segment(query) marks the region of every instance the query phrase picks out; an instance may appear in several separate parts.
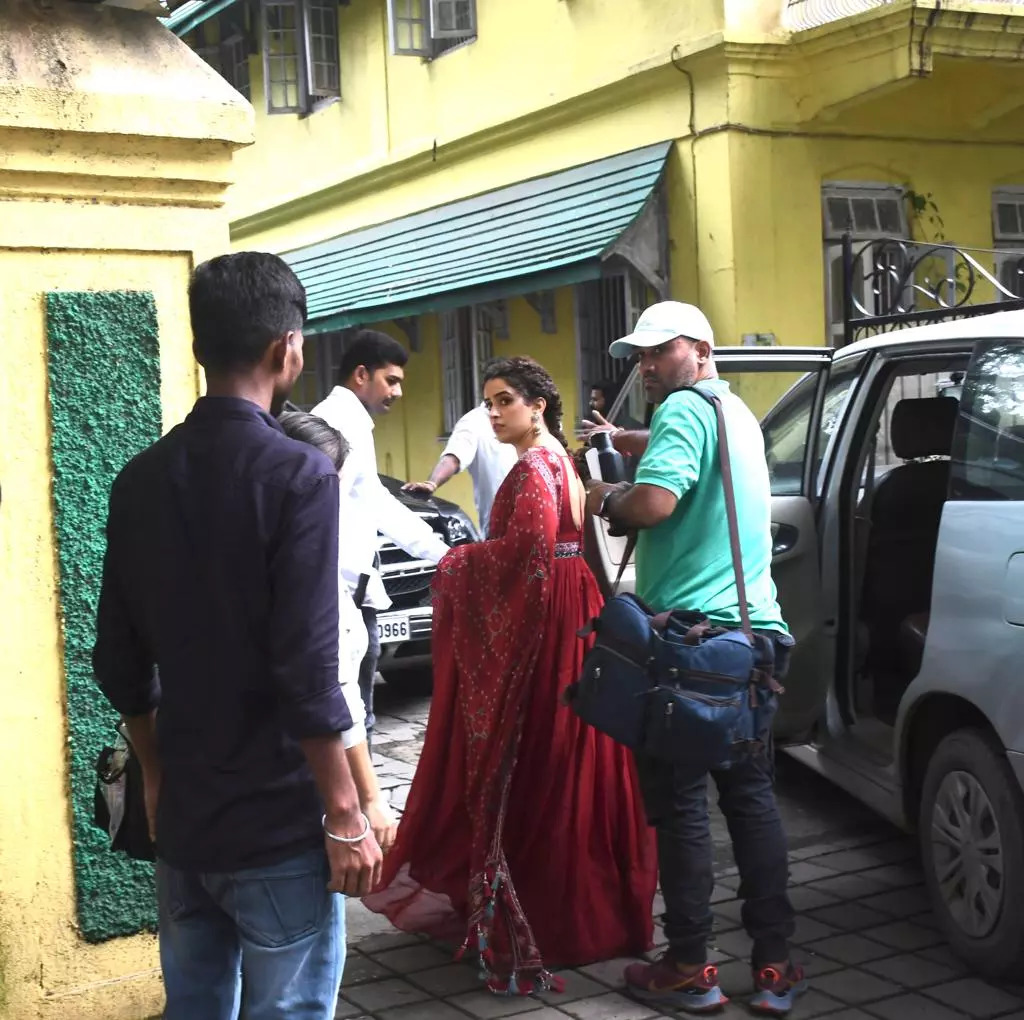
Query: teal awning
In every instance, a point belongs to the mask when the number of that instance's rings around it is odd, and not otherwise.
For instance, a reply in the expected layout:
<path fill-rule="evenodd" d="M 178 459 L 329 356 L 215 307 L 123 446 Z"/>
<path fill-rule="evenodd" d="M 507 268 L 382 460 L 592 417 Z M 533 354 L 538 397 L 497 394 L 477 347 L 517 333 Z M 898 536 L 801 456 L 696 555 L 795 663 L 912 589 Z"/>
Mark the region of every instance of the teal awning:
<path fill-rule="evenodd" d="M 176 9 L 169 17 L 160 19 L 166 27 L 179 36 L 183 36 L 197 27 L 205 21 L 238 2 L 238 0 L 188 0 L 184 4 Z"/>
<path fill-rule="evenodd" d="M 671 142 L 662 142 L 387 222 L 283 254 L 307 289 L 310 332 L 321 332 L 374 321 L 398 318 L 557 287 L 601 276 L 601 261 L 642 212 L 660 180 Z"/>

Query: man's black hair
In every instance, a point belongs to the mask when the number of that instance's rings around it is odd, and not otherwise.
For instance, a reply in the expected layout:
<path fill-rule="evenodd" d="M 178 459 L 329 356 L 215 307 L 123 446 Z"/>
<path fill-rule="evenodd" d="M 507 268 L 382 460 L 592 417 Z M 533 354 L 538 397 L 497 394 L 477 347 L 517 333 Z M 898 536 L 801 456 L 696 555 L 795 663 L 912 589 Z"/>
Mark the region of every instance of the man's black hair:
<path fill-rule="evenodd" d="M 606 402 L 606 405 L 610 407 L 618 393 L 619 387 L 616 382 L 609 380 L 602 380 L 591 384 L 591 390 L 597 390 L 603 394 Z"/>
<path fill-rule="evenodd" d="M 271 343 L 289 332 L 302 329 L 306 314 L 306 297 L 304 288 L 290 267 L 276 255 L 258 252 L 243 252 L 216 257 L 195 268 L 189 286 L 189 304 L 195 358 L 207 371 L 228 372 L 250 368 L 258 363 Z"/>
<path fill-rule="evenodd" d="M 408 353 L 401 343 L 385 333 L 362 328 L 346 341 L 339 368 L 338 381 L 343 386 L 361 365 L 371 374 L 387 365 L 404 367 L 408 360 Z"/>

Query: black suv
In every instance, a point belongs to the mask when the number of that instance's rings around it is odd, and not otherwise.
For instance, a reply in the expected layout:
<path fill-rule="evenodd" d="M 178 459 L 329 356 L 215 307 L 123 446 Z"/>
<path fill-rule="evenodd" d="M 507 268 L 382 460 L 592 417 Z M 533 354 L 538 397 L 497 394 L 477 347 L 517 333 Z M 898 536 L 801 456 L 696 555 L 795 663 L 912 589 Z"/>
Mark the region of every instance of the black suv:
<path fill-rule="evenodd" d="M 429 671 L 432 612 L 430 587 L 436 568 L 431 562 L 415 559 L 384 536 L 379 534 L 382 580 L 393 605 L 378 616 L 382 648 L 379 668 L 384 677 L 395 684 L 416 680 L 421 683 Z M 398 500 L 430 524 L 450 547 L 478 541 L 478 531 L 468 516 L 457 504 L 435 497 L 425 498 L 401 491 L 404 482 L 381 474 L 380 481 Z"/>

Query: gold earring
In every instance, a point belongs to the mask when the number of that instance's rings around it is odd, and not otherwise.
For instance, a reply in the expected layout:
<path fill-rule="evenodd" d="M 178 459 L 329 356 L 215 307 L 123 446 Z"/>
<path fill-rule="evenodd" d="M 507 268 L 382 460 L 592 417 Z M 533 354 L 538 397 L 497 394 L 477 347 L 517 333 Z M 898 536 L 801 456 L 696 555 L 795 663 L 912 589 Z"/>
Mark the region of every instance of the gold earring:
<path fill-rule="evenodd" d="M 535 411 L 532 415 L 533 434 L 538 437 L 541 433 L 540 421 L 541 419 L 539 413 Z"/>

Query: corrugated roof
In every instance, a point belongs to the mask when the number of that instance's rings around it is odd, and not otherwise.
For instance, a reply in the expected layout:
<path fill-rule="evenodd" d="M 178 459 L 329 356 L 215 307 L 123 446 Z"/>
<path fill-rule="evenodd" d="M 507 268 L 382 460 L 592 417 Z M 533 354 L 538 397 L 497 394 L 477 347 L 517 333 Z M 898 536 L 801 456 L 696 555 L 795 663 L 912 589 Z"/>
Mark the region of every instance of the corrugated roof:
<path fill-rule="evenodd" d="M 239 1 L 237 0 L 186 0 L 186 2 L 176 9 L 169 17 L 159 19 L 173 32 L 179 36 L 183 36 L 209 18 L 214 16 Z"/>
<path fill-rule="evenodd" d="M 663 142 L 537 178 L 348 234 L 284 254 L 306 288 L 311 332 L 519 294 L 599 276 L 601 259 L 638 216 L 660 179 L 671 142 Z"/>

